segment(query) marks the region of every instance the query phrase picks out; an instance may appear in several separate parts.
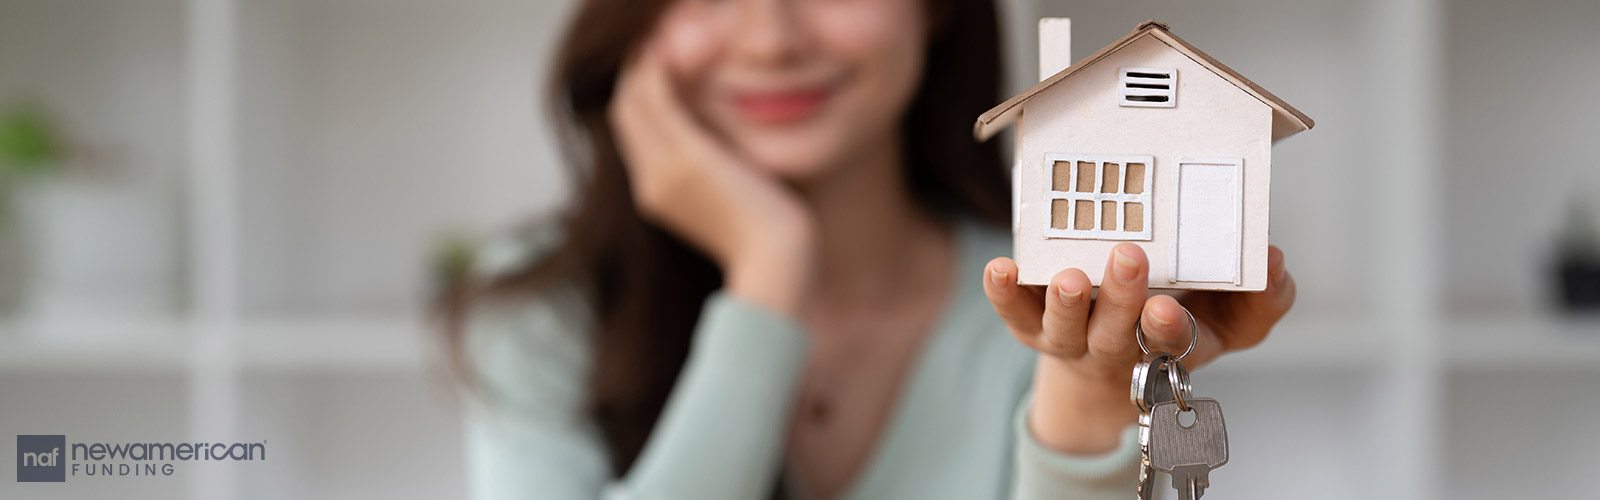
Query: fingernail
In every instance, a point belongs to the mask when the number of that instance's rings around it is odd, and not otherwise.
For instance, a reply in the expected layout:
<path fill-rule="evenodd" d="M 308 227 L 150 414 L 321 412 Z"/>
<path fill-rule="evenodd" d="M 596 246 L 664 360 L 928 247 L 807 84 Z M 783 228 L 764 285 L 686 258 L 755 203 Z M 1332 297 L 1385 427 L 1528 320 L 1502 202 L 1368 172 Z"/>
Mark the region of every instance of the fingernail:
<path fill-rule="evenodd" d="M 1164 327 L 1171 326 L 1172 322 L 1169 321 L 1161 316 L 1160 314 L 1152 313 L 1151 315 L 1151 319 L 1154 324 L 1159 327 Z"/>
<path fill-rule="evenodd" d="M 1114 257 L 1114 272 L 1119 280 L 1124 281 L 1132 281 L 1137 277 L 1139 265 L 1138 261 L 1125 254 L 1122 250 L 1118 249 L 1113 251 Z"/>
<path fill-rule="evenodd" d="M 1066 305 L 1075 305 L 1082 296 L 1082 291 L 1075 289 L 1069 291 L 1067 287 L 1065 287 L 1058 283 L 1057 286 L 1058 295 L 1062 303 Z"/>
<path fill-rule="evenodd" d="M 1008 274 L 1000 271 L 996 268 L 991 268 L 990 271 L 992 283 L 997 287 L 1004 287 L 1007 283 Z"/>

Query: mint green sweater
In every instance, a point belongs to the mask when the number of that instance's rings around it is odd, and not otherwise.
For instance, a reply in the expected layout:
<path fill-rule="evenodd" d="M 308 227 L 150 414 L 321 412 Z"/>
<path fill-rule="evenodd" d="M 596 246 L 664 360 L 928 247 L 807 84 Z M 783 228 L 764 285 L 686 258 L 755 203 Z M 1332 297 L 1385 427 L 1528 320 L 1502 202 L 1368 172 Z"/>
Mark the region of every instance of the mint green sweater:
<path fill-rule="evenodd" d="M 754 500 L 767 498 L 781 472 L 782 448 L 806 353 L 807 336 L 799 324 L 722 293 L 713 294 L 705 304 L 689 358 L 641 456 L 628 474 L 617 478 L 609 466 L 599 429 L 583 412 L 582 403 L 592 361 L 580 302 L 573 293 L 555 292 L 529 303 L 487 306 L 476 312 L 467 332 L 468 350 L 485 380 L 487 398 L 471 400 L 467 424 L 469 482 L 474 499 Z M 867 462 L 840 498 L 848 500 L 1025 499 L 1121 499 L 1133 496 L 1138 460 L 1136 434 L 1130 425 L 1118 448 L 1102 456 L 1069 456 L 1044 448 L 1030 434 L 1025 425 L 1035 354 L 1012 339 L 981 291 L 981 270 L 990 258 L 1010 254 L 1010 235 L 969 222 L 958 227 L 957 288 L 912 366 L 895 407 Z M 503 269 L 536 252 L 517 249 L 548 247 L 547 241 L 524 242 L 489 252 L 484 273 Z"/>

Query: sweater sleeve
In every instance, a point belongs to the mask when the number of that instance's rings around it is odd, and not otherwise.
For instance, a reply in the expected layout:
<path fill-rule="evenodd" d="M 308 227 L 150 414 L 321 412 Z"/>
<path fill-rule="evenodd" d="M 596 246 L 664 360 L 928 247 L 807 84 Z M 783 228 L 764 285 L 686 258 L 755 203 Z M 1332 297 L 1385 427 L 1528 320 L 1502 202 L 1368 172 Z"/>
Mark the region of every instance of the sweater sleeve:
<path fill-rule="evenodd" d="M 1135 491 L 1140 461 L 1137 426 L 1131 426 L 1124 430 L 1119 446 L 1106 454 L 1094 456 L 1075 456 L 1051 450 L 1037 441 L 1028 427 L 1026 417 L 1031 404 L 1031 392 L 1023 397 L 1012 419 L 1012 425 L 1015 444 L 1015 464 L 1012 493 L 1012 500 L 1071 499 L 1075 500 L 1096 499 L 1122 499 L 1131 497 Z"/>
<path fill-rule="evenodd" d="M 586 332 L 569 330 L 546 317 L 528 319 L 519 325 L 488 326 L 516 330 L 485 332 L 489 343 L 479 356 L 484 379 L 498 398 L 480 407 L 468 423 L 470 478 L 476 499 L 606 499 L 622 500 L 757 499 L 767 497 L 775 483 L 791 404 L 803 365 L 806 338 L 796 323 L 720 292 L 709 297 L 696 330 L 690 354 L 647 444 L 627 476 L 613 480 L 601 435 L 583 412 L 583 396 L 588 377 L 590 356 Z M 503 345 L 521 338 L 523 345 Z"/>

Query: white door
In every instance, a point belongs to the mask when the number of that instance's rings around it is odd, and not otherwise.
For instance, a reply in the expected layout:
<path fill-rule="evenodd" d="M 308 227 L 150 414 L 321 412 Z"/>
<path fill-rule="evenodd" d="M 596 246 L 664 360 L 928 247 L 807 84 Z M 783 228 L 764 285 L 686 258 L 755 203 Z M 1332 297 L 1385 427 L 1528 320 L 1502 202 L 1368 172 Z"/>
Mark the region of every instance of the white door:
<path fill-rule="evenodd" d="M 1176 237 L 1173 259 L 1174 282 L 1241 283 L 1242 213 L 1243 170 L 1241 158 L 1178 158 L 1176 170 L 1178 191 Z"/>

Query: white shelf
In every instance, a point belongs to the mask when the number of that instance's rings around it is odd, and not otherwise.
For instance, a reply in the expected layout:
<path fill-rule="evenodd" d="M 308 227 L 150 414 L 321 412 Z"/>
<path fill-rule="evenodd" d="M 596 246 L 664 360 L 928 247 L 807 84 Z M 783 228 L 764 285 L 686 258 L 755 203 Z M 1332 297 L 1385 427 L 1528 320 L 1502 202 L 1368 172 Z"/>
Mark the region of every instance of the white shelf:
<path fill-rule="evenodd" d="M 422 318 L 398 316 L 267 316 L 243 318 L 229 337 L 235 358 L 243 369 L 274 371 L 384 371 L 425 369 L 438 353 L 437 333 Z M 0 370 L 46 369 L 92 371 L 158 369 L 181 370 L 196 354 L 194 321 L 182 317 L 138 322 L 0 322 Z M 1380 365 L 1387 353 L 1383 330 L 1370 320 L 1329 316 L 1289 316 L 1262 345 L 1231 354 L 1205 369 L 1227 372 L 1252 372 L 1290 369 L 1333 370 L 1358 370 Z M 1537 326 L 1494 319 L 1459 332 L 1473 339 L 1452 353 L 1459 359 L 1497 358 L 1501 363 L 1540 359 L 1555 350 L 1554 358 L 1575 361 L 1600 359 L 1600 321 L 1588 323 L 1553 323 Z M 1535 331 L 1537 340 L 1493 336 L 1494 332 Z"/>
<path fill-rule="evenodd" d="M 1388 349 L 1384 344 L 1382 330 L 1369 320 L 1322 316 L 1299 317 L 1291 315 L 1281 322 L 1264 342 L 1250 349 L 1229 354 L 1204 370 L 1228 373 L 1250 373 L 1294 370 L 1331 371 L 1364 370 L 1379 366 L 1385 362 Z"/>
<path fill-rule="evenodd" d="M 187 323 L 176 319 L 129 322 L 60 321 L 43 323 L 37 322 L 7 321 L 0 329 L 5 335 L 0 335 L 0 371 L 86 371 L 90 372 L 107 371 L 117 372 L 136 371 L 183 371 L 193 353 Z"/>
<path fill-rule="evenodd" d="M 230 338 L 234 358 L 244 370 L 366 372 L 426 370 L 441 348 L 431 327 L 420 318 L 403 317 L 273 316 L 242 319 Z M 74 370 L 78 371 L 181 370 L 197 355 L 193 321 L 177 318 L 131 323 L 85 322 L 40 324 L 6 323 L 0 336 L 0 370 Z M 1386 351 L 1378 328 L 1366 321 L 1324 317 L 1298 318 L 1290 316 L 1262 345 L 1229 355 L 1205 370 L 1248 373 L 1278 370 L 1360 370 L 1381 364 Z M 1593 342 L 1573 334 L 1572 344 L 1587 345 L 1589 350 L 1568 352 L 1569 359 L 1600 359 L 1600 335 L 1593 336 Z"/>
<path fill-rule="evenodd" d="M 1600 316 L 1580 316 L 1566 317 L 1529 315 L 1525 316 L 1468 316 L 1455 319 L 1441 336 L 1451 367 L 1457 369 L 1593 370 L 1600 370 Z"/>
<path fill-rule="evenodd" d="M 201 357 L 219 354 L 215 349 L 228 349 L 242 369 L 291 372 L 300 371 L 374 372 L 421 370 L 428 366 L 432 332 L 419 320 L 401 317 L 268 317 L 246 321 L 227 336 L 229 343 L 199 342 L 196 321 L 180 318 L 142 322 L 64 322 L 42 323 L 6 322 L 0 332 L 0 371 L 72 371 L 79 372 L 184 371 Z"/>
<path fill-rule="evenodd" d="M 289 371 L 369 371 L 418 370 L 428 366 L 432 334 L 421 321 L 408 318 L 285 318 L 244 322 L 234 343 L 242 368 L 246 370 Z"/>

